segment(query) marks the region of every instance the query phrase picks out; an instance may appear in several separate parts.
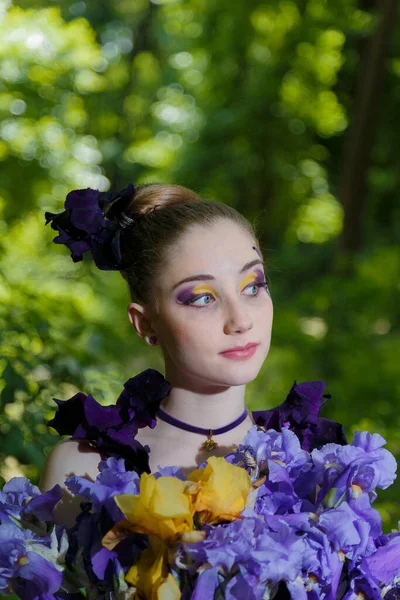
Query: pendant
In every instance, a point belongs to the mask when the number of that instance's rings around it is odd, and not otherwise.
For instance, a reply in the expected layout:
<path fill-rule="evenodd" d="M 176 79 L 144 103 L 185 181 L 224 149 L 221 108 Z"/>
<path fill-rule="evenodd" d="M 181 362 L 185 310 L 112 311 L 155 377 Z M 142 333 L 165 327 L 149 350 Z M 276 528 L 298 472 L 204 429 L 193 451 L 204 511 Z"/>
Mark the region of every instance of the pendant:
<path fill-rule="evenodd" d="M 218 447 L 218 443 L 213 440 L 212 437 L 212 431 L 210 428 L 210 431 L 208 435 L 207 440 L 201 444 L 201 448 L 209 452 L 213 450 L 214 448 Z"/>

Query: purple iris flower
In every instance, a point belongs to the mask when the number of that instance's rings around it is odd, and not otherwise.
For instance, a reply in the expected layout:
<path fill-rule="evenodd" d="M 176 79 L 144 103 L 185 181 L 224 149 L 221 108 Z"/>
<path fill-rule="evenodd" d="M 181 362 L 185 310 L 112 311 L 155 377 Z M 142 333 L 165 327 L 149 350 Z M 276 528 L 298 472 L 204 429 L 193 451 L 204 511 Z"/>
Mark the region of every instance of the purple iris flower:
<path fill-rule="evenodd" d="M 67 195 L 65 203 L 65 210 L 70 211 L 70 219 L 73 226 L 80 230 L 89 234 L 93 234 L 101 231 L 104 227 L 104 215 L 99 203 L 101 196 L 101 192 L 88 188 L 80 190 L 74 190 Z"/>
<path fill-rule="evenodd" d="M 268 527 L 262 519 L 251 517 L 235 521 L 227 525 L 210 528 L 205 541 L 183 545 L 190 569 L 196 569 L 207 563 L 212 570 L 217 568 L 221 579 L 219 586 L 224 591 L 225 597 L 230 599 L 242 597 L 258 600 L 262 599 L 268 585 L 272 591 L 282 581 L 295 581 L 301 574 L 302 558 L 305 548 L 305 542 L 283 521 L 275 522 L 274 528 Z M 201 590 L 203 580 L 209 580 L 203 573 L 198 585 Z M 210 576 L 211 581 L 216 584 L 215 570 Z"/>
<path fill-rule="evenodd" d="M 38 487 L 34 486 L 27 478 L 21 477 L 15 477 L 6 483 L 0 493 L 0 522 L 10 522 L 10 517 L 21 521 L 25 524 L 35 518 L 35 521 L 48 522 L 52 521 L 54 507 L 61 498 L 62 494 L 61 486 L 57 485 L 50 490 L 42 494 Z"/>
<path fill-rule="evenodd" d="M 228 456 L 227 460 L 232 463 L 245 468 L 249 471 L 252 482 L 266 475 L 266 480 L 259 489 L 254 511 L 260 514 L 282 514 L 300 510 L 301 500 L 306 498 L 315 487 L 312 461 L 308 452 L 301 449 L 300 443 L 295 433 L 284 427 L 280 432 L 273 430 L 264 431 L 254 426 L 249 431 L 244 440 L 244 444 L 239 446 L 237 451 Z"/>
<path fill-rule="evenodd" d="M 46 600 L 55 599 L 53 595 L 59 590 L 62 580 L 61 570 L 45 557 L 50 557 L 50 549 L 48 545 L 43 544 L 41 539 L 30 531 L 21 529 L 13 524 L 4 523 L 0 527 L 0 592 L 7 593 L 14 593 L 23 600 Z"/>
<path fill-rule="evenodd" d="M 336 508 L 326 510 L 318 515 L 318 525 L 325 533 L 328 539 L 332 544 L 335 550 L 344 552 L 345 556 L 351 559 L 359 558 L 374 551 L 374 547 L 371 543 L 370 532 L 370 527 L 368 523 L 360 518 L 351 508 L 345 500 Z"/>
<path fill-rule="evenodd" d="M 82 503 L 82 511 L 76 520 L 76 524 L 68 531 L 69 541 L 69 546 L 65 562 L 72 573 L 80 573 L 80 580 L 86 587 L 94 587 L 103 593 L 115 591 L 118 587 L 119 582 L 124 579 L 124 574 L 127 570 L 139 557 L 141 551 L 147 546 L 146 537 L 138 534 L 132 534 L 124 540 L 113 550 L 109 550 L 102 545 L 102 540 L 105 534 L 113 527 L 114 523 L 107 510 L 103 509 L 99 512 L 92 513 L 90 503 Z"/>
<path fill-rule="evenodd" d="M 323 484 L 318 494 L 317 502 L 333 507 L 345 493 L 352 497 L 364 492 L 370 495 L 371 502 L 375 499 L 374 489 L 378 487 L 384 489 L 392 483 L 396 476 L 396 462 L 392 454 L 381 446 L 386 442 L 379 434 L 361 434 L 357 431 L 353 443 L 343 446 L 336 444 L 327 444 L 320 449 L 312 450 L 312 458 L 317 471 L 323 473 Z"/>
<path fill-rule="evenodd" d="M 288 477 L 291 482 L 294 482 L 300 473 L 310 471 L 312 467 L 312 462 L 310 456 L 306 451 L 301 449 L 299 440 L 295 433 L 286 428 L 279 432 L 272 429 L 265 432 L 254 425 L 245 436 L 243 445 L 239 445 L 238 450 L 227 457 L 228 462 L 245 467 L 251 474 L 251 479 L 254 481 L 266 474 L 276 465 L 284 467 L 285 475 L 282 471 L 282 478 Z"/>
<path fill-rule="evenodd" d="M 160 406 L 161 401 L 169 394 L 172 386 L 168 383 L 161 373 L 153 369 L 147 369 L 139 375 L 128 380 L 124 385 L 124 389 L 117 400 L 117 405 L 120 409 L 121 418 L 125 421 L 129 421 L 134 420 L 138 428 L 147 427 L 154 428 L 156 425 L 156 414 Z"/>
<path fill-rule="evenodd" d="M 302 582 L 298 578 L 291 582 L 287 582 L 287 586 L 294 599 L 303 597 L 305 588 L 310 594 L 307 598 L 321 598 L 332 600 L 336 600 L 338 587 L 343 568 L 343 561 L 329 540 L 325 532 L 320 529 L 316 520 L 316 516 L 311 517 L 309 513 L 301 513 L 281 516 L 277 514 L 263 517 L 270 528 L 276 528 L 278 523 L 284 521 L 297 536 L 302 536 L 305 546 L 302 555 L 301 571 L 302 575 Z"/>
<path fill-rule="evenodd" d="M 32 498 L 40 494 L 40 490 L 30 482 L 27 478 L 21 477 L 15 477 L 5 484 L 0 494 L 0 520 L 3 522 L 10 521 L 9 517 L 11 516 L 19 520 L 21 512 L 29 501 Z"/>
<path fill-rule="evenodd" d="M 134 439 L 139 428 L 152 423 L 161 401 L 170 390 L 170 386 L 158 371 L 152 369 L 148 369 L 131 379 L 125 385 L 125 389 L 120 396 L 116 405 L 102 406 L 91 395 L 87 396 L 80 392 L 67 401 L 55 400 L 58 406 L 58 411 L 55 416 L 48 424 L 56 429 L 60 435 L 69 435 L 74 439 L 83 439 L 90 440 L 105 460 L 111 456 L 125 459 L 127 469 L 139 472 L 149 472 L 148 459 L 148 448 L 143 447 L 139 442 Z"/>
<path fill-rule="evenodd" d="M 286 515 L 290 513 L 298 513 L 302 508 L 302 502 L 294 493 L 290 488 L 284 490 L 280 489 L 283 486 L 274 486 L 267 482 L 259 488 L 257 497 L 254 508 L 255 513 L 262 516 L 277 515 Z"/>
<path fill-rule="evenodd" d="M 194 593 L 190 595 L 192 600 L 214 600 L 215 592 L 219 586 L 220 582 L 219 571 L 218 567 L 214 567 L 212 568 L 206 568 L 200 572 L 195 585 L 193 592 Z"/>
<path fill-rule="evenodd" d="M 65 203 L 65 211 L 59 214 L 45 213 L 46 225 L 50 222 L 53 229 L 59 232 L 59 236 L 54 239 L 54 243 L 66 245 L 71 252 L 71 256 L 74 262 L 81 261 L 83 253 L 91 250 L 94 242 L 100 243 L 104 242 L 110 234 L 109 228 L 107 229 L 104 214 L 99 204 L 101 196 L 101 192 L 87 188 L 89 189 L 75 190 L 68 194 Z M 114 231 L 117 229 L 116 223 L 110 222 L 110 225 Z"/>
<path fill-rule="evenodd" d="M 343 595 L 342 600 L 359 600 L 361 597 L 369 600 L 383 600 L 379 586 L 374 583 L 369 582 L 360 571 L 360 570 L 356 568 L 351 571 L 345 594 Z"/>
<path fill-rule="evenodd" d="M 279 432 L 273 429 L 271 429 L 265 432 L 254 426 L 248 432 L 244 439 L 244 445 L 253 448 L 255 452 L 255 459 L 261 468 L 263 461 L 268 459 L 276 461 L 285 465 L 289 472 L 293 473 L 293 478 L 296 477 L 298 471 L 302 469 L 306 463 L 309 467 L 312 465 L 308 452 L 301 449 L 300 443 L 298 438 L 294 432 L 285 427 Z"/>
<path fill-rule="evenodd" d="M 374 466 L 374 478 L 371 484 L 373 488 L 377 487 L 381 489 L 385 489 L 391 485 L 396 477 L 396 461 L 391 453 L 383 447 L 387 442 L 380 434 L 356 431 L 350 445 L 362 449 L 372 461 Z"/>
<path fill-rule="evenodd" d="M 363 558 L 358 568 L 360 572 L 370 585 L 379 587 L 382 597 L 387 598 L 386 594 L 393 590 L 400 591 L 400 532 L 395 534 L 387 536 L 382 536 L 379 541 L 380 545 L 372 555 Z"/>
<path fill-rule="evenodd" d="M 378 511 L 371 506 L 370 501 L 370 494 L 363 493 L 358 497 L 348 497 L 351 495 L 347 493 L 347 502 L 356 515 L 358 519 L 361 519 L 370 525 L 370 534 L 374 539 L 382 534 L 382 518 Z"/>
<path fill-rule="evenodd" d="M 116 405 L 103 406 L 95 401 L 95 399 L 80 392 L 67 401 L 55 400 L 58 410 L 54 418 L 47 424 L 54 428 L 62 435 L 70 435 L 72 439 L 84 439 L 89 440 L 105 459 L 111 456 L 125 459 L 128 468 L 137 469 L 141 472 L 149 471 L 148 462 L 148 454 L 145 448 L 134 439 L 137 433 L 138 428 L 135 422 L 124 422 L 121 417 L 119 409 Z"/>
<path fill-rule="evenodd" d="M 57 214 L 45 212 L 46 224 L 51 223 L 51 227 L 60 234 L 53 241 L 58 244 L 64 244 L 70 251 L 74 262 L 81 261 L 84 253 L 90 251 L 97 267 L 103 270 L 118 270 L 123 267 L 122 263 L 120 245 L 120 230 L 118 219 L 114 220 L 114 216 L 120 214 L 129 203 L 133 196 L 135 186 L 131 184 L 121 191 L 116 193 L 106 193 L 91 189 L 74 190 L 67 195 L 64 212 Z"/>
<path fill-rule="evenodd" d="M 159 466 L 157 471 L 154 473 L 154 477 L 157 479 L 162 476 L 167 476 L 174 477 L 183 481 L 186 481 L 186 476 L 184 472 L 180 467 L 172 466 L 161 467 Z"/>
<path fill-rule="evenodd" d="M 252 413 L 257 425 L 261 426 L 265 429 L 274 429 L 278 432 L 285 426 L 295 432 L 299 439 L 303 449 L 309 451 L 329 442 L 335 442 L 339 444 L 347 444 L 342 425 L 328 419 L 319 417 L 320 408 L 329 396 L 322 394 L 326 384 L 322 381 L 312 381 L 298 384 L 294 383 L 284 403 L 275 408 L 265 411 L 256 411 Z"/>
<path fill-rule="evenodd" d="M 84 477 L 73 476 L 66 480 L 66 485 L 73 494 L 78 494 L 82 496 L 87 500 L 92 502 L 92 509 L 96 512 L 100 512 L 104 506 L 113 521 L 116 522 L 124 518 L 123 514 L 115 503 L 114 496 L 118 494 L 137 494 L 139 491 L 139 475 L 134 471 L 126 471 L 124 460 L 111 457 L 106 461 L 99 462 L 99 473 L 95 482 L 91 481 Z"/>

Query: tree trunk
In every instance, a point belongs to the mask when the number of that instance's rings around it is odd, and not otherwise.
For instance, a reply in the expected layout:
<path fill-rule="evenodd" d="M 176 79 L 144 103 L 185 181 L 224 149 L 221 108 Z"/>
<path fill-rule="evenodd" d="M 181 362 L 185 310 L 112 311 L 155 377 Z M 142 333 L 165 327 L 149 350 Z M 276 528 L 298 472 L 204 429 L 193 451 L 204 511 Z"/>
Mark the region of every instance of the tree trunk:
<path fill-rule="evenodd" d="M 379 100 L 381 95 L 388 39 L 391 31 L 395 24 L 397 9 L 397 0 L 378 0 L 377 4 L 380 8 L 380 20 L 375 31 L 366 42 L 360 65 L 360 69 L 353 111 L 353 118 L 345 144 L 343 156 L 341 187 L 340 194 L 344 210 L 344 224 L 341 242 L 342 255 L 351 256 L 363 246 L 363 220 L 365 209 L 365 201 L 367 190 L 367 179 L 369 160 L 379 115 Z"/>

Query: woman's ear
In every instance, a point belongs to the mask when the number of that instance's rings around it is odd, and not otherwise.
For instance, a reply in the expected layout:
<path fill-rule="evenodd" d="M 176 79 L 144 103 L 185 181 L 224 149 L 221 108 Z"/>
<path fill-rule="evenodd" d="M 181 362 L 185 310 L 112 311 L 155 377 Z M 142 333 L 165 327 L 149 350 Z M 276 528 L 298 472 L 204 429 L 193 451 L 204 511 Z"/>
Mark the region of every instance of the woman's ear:
<path fill-rule="evenodd" d="M 154 329 L 152 328 L 150 316 L 148 308 L 140 304 L 133 302 L 128 305 L 128 316 L 131 323 L 135 329 L 138 335 L 143 339 L 147 337 L 153 336 L 155 333 Z"/>

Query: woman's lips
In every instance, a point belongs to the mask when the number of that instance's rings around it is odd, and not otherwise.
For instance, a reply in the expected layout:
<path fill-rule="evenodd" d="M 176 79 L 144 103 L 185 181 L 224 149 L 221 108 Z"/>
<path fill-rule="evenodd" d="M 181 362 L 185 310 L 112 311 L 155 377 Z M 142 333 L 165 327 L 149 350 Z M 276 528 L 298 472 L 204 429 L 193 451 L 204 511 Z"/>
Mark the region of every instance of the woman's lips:
<path fill-rule="evenodd" d="M 243 347 L 237 347 L 224 351 L 220 353 L 224 357 L 237 360 L 241 360 L 249 358 L 253 356 L 259 344 L 257 343 L 250 343 Z"/>

